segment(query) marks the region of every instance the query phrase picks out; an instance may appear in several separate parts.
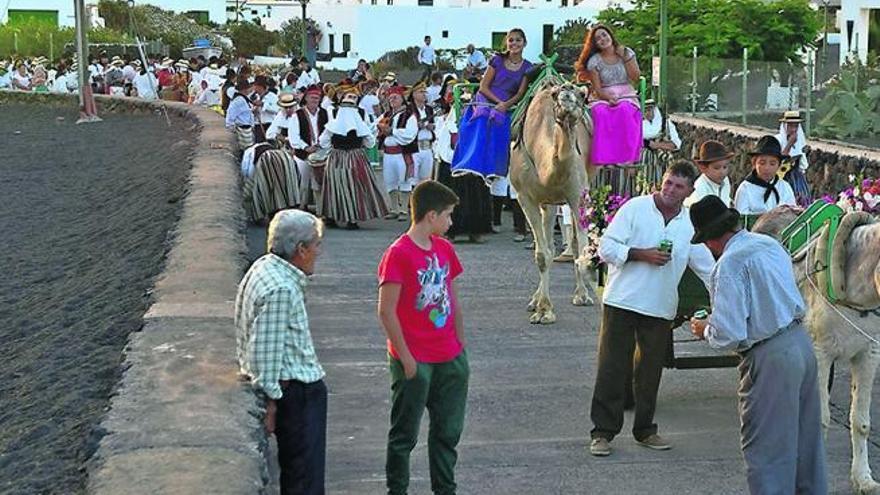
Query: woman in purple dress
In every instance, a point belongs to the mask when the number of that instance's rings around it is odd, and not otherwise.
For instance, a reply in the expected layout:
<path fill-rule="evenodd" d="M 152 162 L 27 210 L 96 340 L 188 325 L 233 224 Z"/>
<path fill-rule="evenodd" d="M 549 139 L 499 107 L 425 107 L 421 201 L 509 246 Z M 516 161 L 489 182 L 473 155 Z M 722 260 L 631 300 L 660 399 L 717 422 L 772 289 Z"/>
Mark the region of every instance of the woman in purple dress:
<path fill-rule="evenodd" d="M 531 63 L 523 58 L 522 53 L 526 43 L 525 33 L 519 27 L 509 31 L 506 38 L 506 51 L 492 57 L 480 84 L 479 92 L 471 105 L 466 109 L 459 125 L 459 140 L 454 153 L 452 165 L 452 175 L 475 174 L 488 181 L 507 176 L 509 157 L 511 114 L 512 108 L 525 94 L 528 83 L 526 75 L 532 67 Z"/>

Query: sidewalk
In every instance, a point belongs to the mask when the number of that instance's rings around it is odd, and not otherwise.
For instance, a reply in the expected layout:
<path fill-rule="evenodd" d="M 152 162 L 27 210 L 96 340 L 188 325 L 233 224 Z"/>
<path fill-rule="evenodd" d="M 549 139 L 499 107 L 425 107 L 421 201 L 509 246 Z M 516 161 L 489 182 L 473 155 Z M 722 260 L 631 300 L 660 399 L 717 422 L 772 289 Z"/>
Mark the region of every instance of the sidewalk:
<path fill-rule="evenodd" d="M 687 494 L 745 494 L 747 490 L 739 446 L 739 422 L 736 409 L 737 370 L 664 370 L 656 418 L 661 434 L 675 444 L 671 451 L 655 452 L 636 445 L 629 431 L 632 415 L 628 412 L 623 433 L 612 442 L 613 454 L 607 458 L 593 458 L 586 450 L 590 431 L 589 406 L 594 380 L 598 318 L 597 307 L 574 307 L 570 303 L 574 282 L 571 264 L 554 264 L 551 289 L 559 321 L 550 326 L 530 326 L 525 305 L 538 280 L 532 253 L 513 241 L 509 227 L 483 245 L 456 244 L 465 271 L 460 280 L 469 345 L 471 380 L 467 422 L 461 446 L 457 476 L 460 494 Z M 308 298 L 312 332 L 330 391 L 328 427 L 327 483 L 328 494 L 384 494 L 384 453 L 388 422 L 390 387 L 385 358 L 385 341 L 376 316 L 376 266 L 383 251 L 407 226 L 402 222 L 376 221 L 363 224 L 361 231 L 328 230 Z M 828 457 L 831 493 L 852 493 L 849 482 L 850 447 L 848 431 L 835 422 L 829 433 Z M 427 421 L 425 417 L 422 438 L 413 455 L 411 494 L 430 494 L 425 438 Z M 248 233 L 251 258 L 260 255 L 265 245 L 265 234 L 253 226 Z M 877 447 L 870 447 L 874 464 L 880 459 Z M 848 388 L 840 376 L 836 391 Z"/>

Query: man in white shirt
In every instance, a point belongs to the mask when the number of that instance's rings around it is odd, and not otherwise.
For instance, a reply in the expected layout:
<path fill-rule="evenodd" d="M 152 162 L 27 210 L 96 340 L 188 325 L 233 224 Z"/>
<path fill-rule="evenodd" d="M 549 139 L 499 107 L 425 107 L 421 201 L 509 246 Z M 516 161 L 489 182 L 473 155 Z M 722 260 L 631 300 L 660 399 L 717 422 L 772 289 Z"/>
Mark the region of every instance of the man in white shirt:
<path fill-rule="evenodd" d="M 309 200 L 309 191 L 313 193 L 317 206 L 320 186 L 314 176 L 311 165 L 308 161 L 308 156 L 319 149 L 319 138 L 329 120 L 329 113 L 319 105 L 322 98 L 322 88 L 316 85 L 310 87 L 305 91 L 304 106 L 298 109 L 288 121 L 288 139 L 294 154 L 294 160 L 300 173 L 300 197 L 303 203 L 301 207 L 305 209 Z"/>
<path fill-rule="evenodd" d="M 152 73 L 142 68 L 132 81 L 133 88 L 137 91 L 137 96 L 143 99 L 149 100 L 153 100 L 157 99 L 156 91 L 158 88 L 158 81 Z"/>
<path fill-rule="evenodd" d="M 273 121 L 266 132 L 267 139 L 277 139 L 283 141 L 287 141 L 289 136 L 288 134 L 290 125 L 289 120 L 294 117 L 298 107 L 296 97 L 291 93 L 282 93 L 279 97 L 278 102 L 279 110 L 276 114 Z"/>
<path fill-rule="evenodd" d="M 723 350 L 735 350 L 742 355 L 738 395 L 741 420 L 741 441 L 750 492 L 754 494 L 779 493 L 827 494 L 828 490 L 818 388 L 817 365 L 811 341 L 801 323 L 807 308 L 798 289 L 789 253 L 776 240 L 764 235 L 750 233 L 739 228 L 739 212 L 726 207 L 717 197 L 709 196 L 696 203 L 689 213 L 696 231 L 692 243 L 704 243 L 718 260 L 711 275 L 710 287 L 713 313 L 706 319 L 691 319 L 692 331 L 697 337 L 706 339 L 711 347 Z"/>
<path fill-rule="evenodd" d="M 407 108 L 404 102 L 405 89 L 401 86 L 391 86 L 387 91 L 386 96 L 391 109 L 384 114 L 378 125 L 380 140 L 380 147 L 383 151 L 383 175 L 385 186 L 390 198 L 388 219 L 406 220 L 406 215 L 409 202 L 409 196 L 412 190 L 411 174 L 413 167 L 407 166 L 407 162 L 413 160 L 413 155 L 418 152 L 418 146 L 416 140 L 419 130 L 417 118 Z"/>
<path fill-rule="evenodd" d="M 600 241 L 600 257 L 608 266 L 608 281 L 603 296 L 603 316 L 599 335 L 598 366 L 591 409 L 592 429 L 590 451 L 594 456 L 606 456 L 611 454 L 610 441 L 621 431 L 623 424 L 627 368 L 634 370 L 635 415 L 632 432 L 638 444 L 655 450 L 668 450 L 671 445 L 658 435 L 654 417 L 657 396 L 673 319 L 676 315 L 678 302 L 677 289 L 686 267 L 690 267 L 702 280 L 707 281 L 713 265 L 713 259 L 705 246 L 690 245 L 694 230 L 683 202 L 693 191 L 696 169 L 687 161 L 676 161 L 665 171 L 660 192 L 637 197 L 624 204 L 614 217 Z"/>
<path fill-rule="evenodd" d="M 296 88 L 302 91 L 311 86 L 320 84 L 321 80 L 318 71 L 312 67 L 307 60 L 304 58 L 300 60 L 299 65 L 301 72 L 296 84 Z"/>
<path fill-rule="evenodd" d="M 649 99 L 645 101 L 645 111 L 643 119 L 643 138 L 646 142 L 646 146 L 653 150 L 661 150 L 673 152 L 679 150 L 682 142 L 677 131 L 675 124 L 670 120 L 664 118 L 653 99 Z M 666 125 L 666 135 L 664 135 L 664 122 Z"/>
<path fill-rule="evenodd" d="M 434 72 L 431 76 L 431 84 L 426 89 L 426 104 L 434 108 L 436 101 L 440 99 L 442 86 L 443 76 L 440 72 Z"/>
<path fill-rule="evenodd" d="M 468 54 L 467 63 L 464 76 L 468 80 L 479 78 L 485 71 L 488 65 L 485 55 L 480 50 L 476 50 L 473 44 L 468 44 L 466 50 Z"/>
<path fill-rule="evenodd" d="M 362 87 L 364 93 L 359 104 L 359 108 L 363 109 L 365 113 L 367 122 L 371 124 L 376 121 L 381 114 L 381 102 L 376 93 L 379 85 L 373 80 L 362 83 Z"/>
<path fill-rule="evenodd" d="M 428 81 L 431 74 L 432 73 L 436 58 L 434 49 L 431 45 L 431 36 L 424 36 L 424 45 L 420 48 L 417 61 L 423 70 L 420 80 L 423 81 Z"/>
<path fill-rule="evenodd" d="M 435 123 L 433 108 L 427 105 L 427 94 L 424 82 L 420 82 L 410 89 L 411 112 L 416 118 L 418 127 L 417 140 L 418 151 L 413 155 L 413 176 L 410 180 L 411 187 L 431 178 L 433 174 L 434 162 L 433 147 Z"/>

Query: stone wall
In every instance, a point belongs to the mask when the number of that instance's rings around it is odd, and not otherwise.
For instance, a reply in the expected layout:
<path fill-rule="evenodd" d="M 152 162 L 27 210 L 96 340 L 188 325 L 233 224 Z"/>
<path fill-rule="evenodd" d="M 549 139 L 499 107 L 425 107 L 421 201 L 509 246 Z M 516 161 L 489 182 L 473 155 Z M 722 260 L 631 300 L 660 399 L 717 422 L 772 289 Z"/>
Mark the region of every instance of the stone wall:
<path fill-rule="evenodd" d="M 200 135 L 194 149 L 180 157 L 191 160 L 190 182 L 179 221 L 172 235 L 164 270 L 155 283 L 153 303 L 144 318 L 143 330 L 131 334 L 125 352 L 122 378 L 110 400 L 110 406 L 96 435 L 103 435 L 96 453 L 88 462 L 88 492 L 96 494 L 141 494 L 174 493 L 250 494 L 263 493 L 269 476 L 265 459 L 266 437 L 262 430 L 260 407 L 249 386 L 238 379 L 233 318 L 233 305 L 236 288 L 246 264 L 246 244 L 234 139 L 224 127 L 223 118 L 212 111 L 179 103 L 149 102 L 140 99 L 97 97 L 99 112 L 168 113 L 173 125 L 194 125 Z M 0 92 L 0 103 L 11 100 L 40 104 L 77 105 L 73 96 Z M 120 136 L 120 143 L 137 136 Z"/>
<path fill-rule="evenodd" d="M 833 195 L 845 188 L 848 182 L 848 176 L 862 173 L 867 177 L 880 177 L 880 149 L 872 149 L 839 142 L 820 140 L 807 140 L 811 150 L 808 155 L 810 166 L 807 172 L 807 179 L 813 189 L 814 196 L 825 194 Z M 680 154 L 685 159 L 697 154 L 699 144 L 710 139 L 720 141 L 737 154 L 732 160 L 731 180 L 735 187 L 752 168 L 747 153 L 760 137 L 768 133 L 766 129 L 732 124 L 727 122 L 677 115 L 672 118 L 683 141 Z"/>

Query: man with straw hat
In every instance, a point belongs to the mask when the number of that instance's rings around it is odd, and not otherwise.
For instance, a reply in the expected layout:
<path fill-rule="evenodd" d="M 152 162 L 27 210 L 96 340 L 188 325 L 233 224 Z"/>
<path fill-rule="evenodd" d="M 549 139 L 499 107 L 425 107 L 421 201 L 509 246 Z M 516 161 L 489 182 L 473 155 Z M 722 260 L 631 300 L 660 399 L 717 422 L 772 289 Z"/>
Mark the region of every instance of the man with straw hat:
<path fill-rule="evenodd" d="M 105 80 L 110 95 L 119 96 L 124 95 L 125 76 L 122 68 L 124 64 L 123 60 L 118 56 L 113 56 L 105 73 Z"/>
<path fill-rule="evenodd" d="M 296 113 L 298 106 L 295 95 L 291 93 L 282 93 L 278 98 L 278 105 L 279 109 L 273 121 L 266 132 L 266 136 L 269 140 L 273 139 L 287 143 L 288 142 L 289 134 L 290 119 L 295 118 Z"/>
<path fill-rule="evenodd" d="M 802 324 L 806 307 L 798 288 L 789 253 L 776 240 L 764 235 L 750 233 L 740 228 L 739 211 L 727 207 L 717 196 L 707 196 L 692 206 L 689 213 L 695 231 L 691 244 L 705 244 L 717 260 L 709 282 L 713 311 L 707 318 L 691 320 L 692 332 L 715 349 L 738 352 L 742 358 L 739 367 L 740 380 L 738 393 L 742 452 L 746 463 L 749 491 L 754 494 L 785 493 L 828 494 L 825 454 L 818 389 L 817 364 L 811 341 Z"/>
<path fill-rule="evenodd" d="M 387 91 L 387 99 L 391 109 L 384 113 L 378 124 L 380 149 L 383 149 L 383 176 L 386 190 L 390 198 L 389 213 L 385 219 L 397 219 L 401 221 L 406 221 L 410 195 L 413 186 L 414 166 L 413 155 L 418 152 L 418 145 L 416 139 L 419 131 L 417 118 L 407 109 L 404 100 L 406 90 L 405 86 L 391 86 Z"/>

